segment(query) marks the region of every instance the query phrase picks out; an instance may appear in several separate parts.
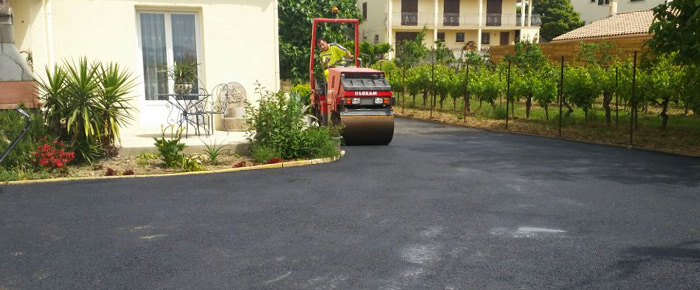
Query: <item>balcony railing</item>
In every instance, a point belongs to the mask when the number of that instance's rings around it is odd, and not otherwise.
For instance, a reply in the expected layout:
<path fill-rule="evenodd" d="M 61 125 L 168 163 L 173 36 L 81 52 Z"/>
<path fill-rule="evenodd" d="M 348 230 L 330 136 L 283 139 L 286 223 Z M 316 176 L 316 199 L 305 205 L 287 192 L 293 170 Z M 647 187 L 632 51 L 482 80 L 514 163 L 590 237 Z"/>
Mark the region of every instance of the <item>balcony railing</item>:
<path fill-rule="evenodd" d="M 435 13 L 411 12 L 395 12 L 393 15 L 392 26 L 427 27 L 433 29 L 436 25 L 439 27 L 456 27 L 475 28 L 479 26 L 479 13 L 438 13 L 439 20 L 436 24 L 435 19 Z M 514 13 L 485 13 L 482 17 L 482 26 L 499 26 L 514 27 L 521 26 L 521 16 Z M 541 17 L 537 14 L 533 14 L 531 18 L 531 26 L 541 26 Z M 527 18 L 525 24 L 527 26 Z"/>
<path fill-rule="evenodd" d="M 402 12 L 401 15 L 401 25 L 406 26 L 417 26 L 418 22 L 418 13 L 416 12 Z"/>
<path fill-rule="evenodd" d="M 486 16 L 486 26 L 501 26 L 502 24 L 502 22 L 503 14 L 499 13 L 487 13 Z"/>
<path fill-rule="evenodd" d="M 425 26 L 430 28 L 434 27 L 434 23 L 435 15 L 432 13 L 408 12 L 396 12 L 392 14 L 392 26 L 412 26 L 421 27 Z"/>
<path fill-rule="evenodd" d="M 541 21 L 541 16 L 538 14 L 532 14 L 531 19 L 531 25 L 534 26 L 541 26 L 542 22 Z M 519 13 L 516 17 L 516 24 L 517 26 L 521 26 L 522 21 L 521 16 Z M 527 19 L 525 19 L 525 26 L 527 26 Z"/>
<path fill-rule="evenodd" d="M 443 25 L 446 26 L 459 26 L 460 21 L 460 17 L 459 13 L 444 13 L 443 16 Z"/>

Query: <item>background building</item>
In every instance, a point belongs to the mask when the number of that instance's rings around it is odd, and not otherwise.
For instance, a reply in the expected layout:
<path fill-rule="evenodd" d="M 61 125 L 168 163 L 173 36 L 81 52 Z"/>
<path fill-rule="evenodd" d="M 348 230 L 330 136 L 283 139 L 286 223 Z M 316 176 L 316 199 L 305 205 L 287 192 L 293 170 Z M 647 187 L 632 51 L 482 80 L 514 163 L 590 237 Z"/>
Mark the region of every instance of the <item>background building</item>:
<path fill-rule="evenodd" d="M 487 50 L 491 46 L 512 44 L 520 39 L 534 41 L 539 41 L 539 34 L 540 16 L 532 14 L 532 8 L 528 1 L 521 3 L 516 0 L 358 0 L 357 5 L 362 10 L 365 20 L 360 27 L 361 38 L 372 43 L 387 42 L 393 46 L 400 41 L 414 38 L 423 28 L 427 28 L 426 44 L 432 44 L 438 39 L 444 42 L 457 56 L 467 47 L 473 47 L 479 51 Z M 523 18 L 517 11 L 522 4 L 526 17 Z"/>
<path fill-rule="evenodd" d="M 595 21 L 609 16 L 611 8 L 611 0 L 571 0 L 573 7 L 580 15 L 581 20 L 585 21 L 585 24 L 589 24 Z M 665 0 L 619 0 L 617 3 L 617 12 L 624 12 L 648 10 L 661 4 L 665 3 Z"/>
<path fill-rule="evenodd" d="M 168 111 L 165 101 L 157 99 L 156 94 L 172 92 L 172 82 L 162 76 L 163 66 L 171 66 L 176 59 L 194 60 L 198 63 L 198 76 L 202 85 L 208 90 L 220 83 L 235 81 L 244 85 L 250 101 L 257 81 L 269 89 L 279 89 L 279 69 L 277 0 L 188 0 L 184 1 L 136 0 L 11 0 L 10 4 L 14 11 L 15 42 L 19 50 L 32 53 L 36 77 L 45 78 L 45 68 L 61 63 L 65 60 L 72 61 L 84 56 L 93 61 L 116 62 L 133 73 L 138 84 L 133 92 L 134 100 L 132 104 L 138 111 L 129 129 L 135 130 L 140 129 L 151 130 L 167 123 Z"/>

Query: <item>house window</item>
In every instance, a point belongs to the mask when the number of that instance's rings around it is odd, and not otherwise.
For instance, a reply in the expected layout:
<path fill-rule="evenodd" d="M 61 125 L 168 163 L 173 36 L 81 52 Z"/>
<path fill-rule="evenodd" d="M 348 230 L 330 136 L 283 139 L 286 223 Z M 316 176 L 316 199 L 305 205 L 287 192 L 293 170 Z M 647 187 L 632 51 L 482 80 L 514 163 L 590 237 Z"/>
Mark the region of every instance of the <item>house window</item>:
<path fill-rule="evenodd" d="M 444 43 L 445 41 L 445 33 L 443 32 L 438 32 L 437 36 L 438 40 Z"/>
<path fill-rule="evenodd" d="M 490 33 L 488 32 L 482 32 L 481 43 L 482 44 L 490 44 Z"/>
<path fill-rule="evenodd" d="M 460 33 L 456 33 L 456 41 L 457 43 L 461 43 L 465 42 L 465 34 L 462 32 L 458 32 Z"/>
<path fill-rule="evenodd" d="M 169 80 L 166 68 L 172 66 L 175 62 L 182 63 L 200 63 L 198 52 L 198 41 L 199 37 L 197 21 L 197 15 L 193 13 L 138 12 L 139 22 L 140 44 L 142 52 L 144 81 L 146 100 L 158 100 L 158 94 L 168 94 L 173 83 Z"/>
<path fill-rule="evenodd" d="M 368 16 L 368 9 L 367 4 L 368 6 L 367 2 L 364 2 L 362 6 L 362 11 L 363 19 L 365 19 L 366 20 Z"/>
<path fill-rule="evenodd" d="M 374 44 L 380 43 L 379 42 L 379 36 L 380 35 L 376 34 L 374 36 Z"/>

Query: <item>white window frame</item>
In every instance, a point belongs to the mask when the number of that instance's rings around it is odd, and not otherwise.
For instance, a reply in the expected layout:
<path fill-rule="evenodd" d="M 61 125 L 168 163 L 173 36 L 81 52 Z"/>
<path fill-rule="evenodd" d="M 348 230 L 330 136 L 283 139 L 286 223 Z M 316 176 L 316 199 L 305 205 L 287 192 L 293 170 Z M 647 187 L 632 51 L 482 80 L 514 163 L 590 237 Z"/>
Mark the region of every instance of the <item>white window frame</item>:
<path fill-rule="evenodd" d="M 196 47 L 197 54 L 196 56 L 198 65 L 197 70 L 199 80 L 204 84 L 203 63 L 203 50 L 200 12 L 195 10 L 181 10 L 159 9 L 136 9 L 136 19 L 137 29 L 139 69 L 141 73 L 140 81 L 145 84 L 145 73 L 143 70 L 143 52 L 142 45 L 141 14 L 164 14 L 164 25 L 166 44 L 166 59 L 168 68 L 174 66 L 174 55 L 172 29 L 172 15 L 182 14 L 183 15 L 194 15 Z M 145 87 L 142 88 L 143 100 L 154 105 L 160 105 L 166 102 L 165 100 L 150 100 L 146 99 Z M 172 94 L 174 86 L 174 80 L 168 78 L 168 92 Z"/>

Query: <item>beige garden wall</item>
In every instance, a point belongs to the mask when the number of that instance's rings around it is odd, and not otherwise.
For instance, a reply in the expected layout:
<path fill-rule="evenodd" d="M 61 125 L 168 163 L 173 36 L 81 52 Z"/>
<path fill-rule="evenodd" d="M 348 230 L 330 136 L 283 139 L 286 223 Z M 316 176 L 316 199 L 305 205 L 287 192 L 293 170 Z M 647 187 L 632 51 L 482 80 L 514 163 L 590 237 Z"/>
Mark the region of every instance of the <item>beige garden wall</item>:
<path fill-rule="evenodd" d="M 184 1 L 156 0 L 147 1 L 125 0 L 12 0 L 11 4 L 15 12 L 17 45 L 20 50 L 29 50 L 33 51 L 35 71 L 39 77 L 44 77 L 43 68 L 53 63 L 85 56 L 92 60 L 111 61 L 117 62 L 133 72 L 139 84 L 134 91 L 135 100 L 133 105 L 140 109 L 130 130 L 148 130 L 159 127 L 166 120 L 167 112 L 163 101 L 146 101 L 144 97 L 142 52 L 139 43 L 137 11 L 193 12 L 197 14 L 199 28 L 200 74 L 206 88 L 210 89 L 219 83 L 233 81 L 240 82 L 246 88 L 249 100 L 255 99 L 253 93 L 256 81 L 271 89 L 279 89 L 279 66 L 277 18 L 277 0 L 194 0 Z"/>

